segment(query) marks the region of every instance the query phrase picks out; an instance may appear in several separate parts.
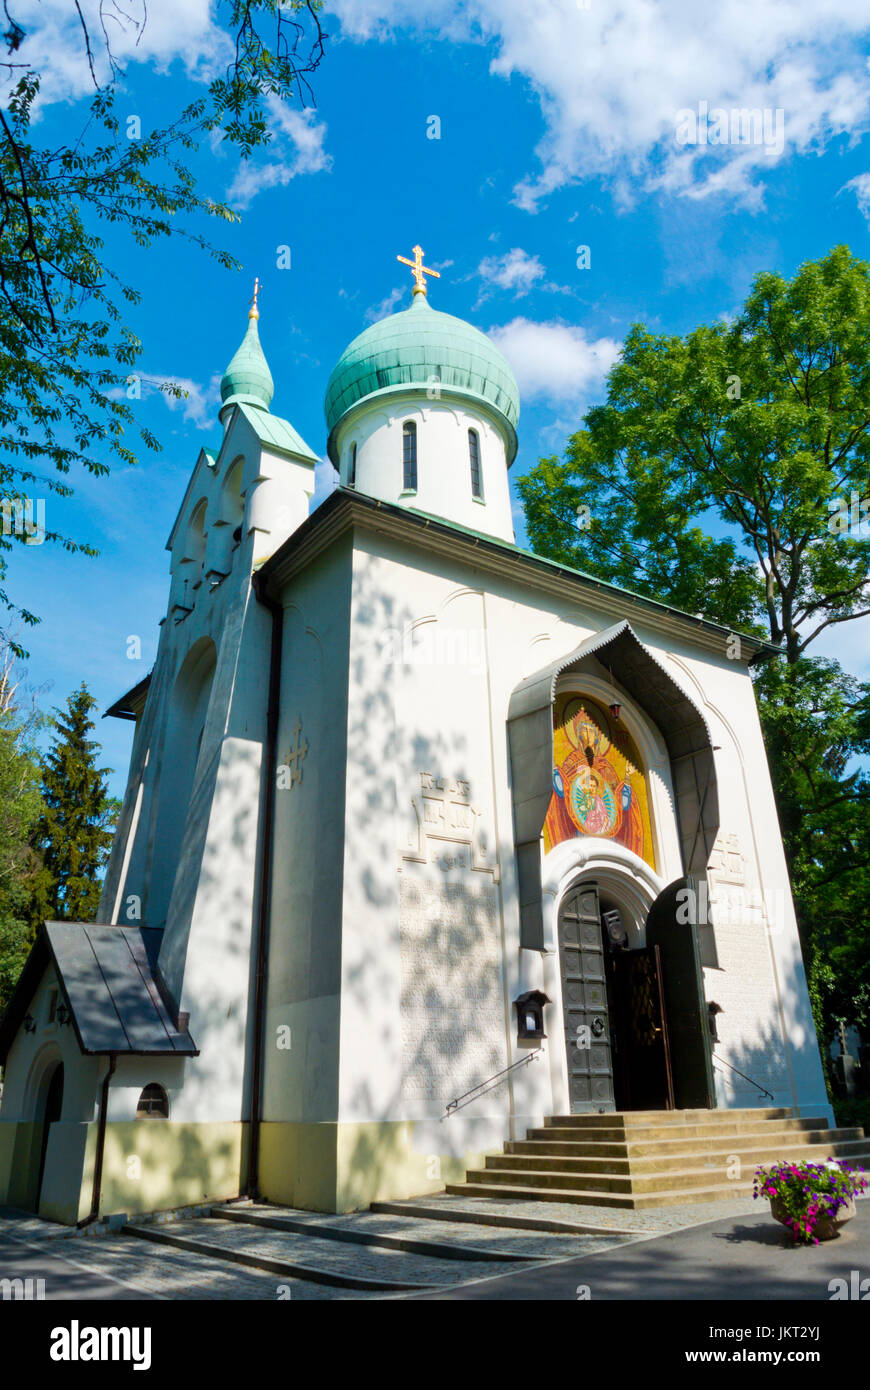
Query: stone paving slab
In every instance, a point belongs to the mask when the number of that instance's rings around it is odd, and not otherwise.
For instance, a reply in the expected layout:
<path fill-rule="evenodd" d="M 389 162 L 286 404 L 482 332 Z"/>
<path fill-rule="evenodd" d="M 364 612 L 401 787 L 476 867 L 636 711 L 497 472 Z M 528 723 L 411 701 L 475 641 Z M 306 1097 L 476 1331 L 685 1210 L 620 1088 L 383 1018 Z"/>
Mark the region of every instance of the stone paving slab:
<path fill-rule="evenodd" d="M 248 1208 L 252 1214 L 279 1217 L 283 1214 L 296 1221 L 309 1223 L 313 1230 L 322 1225 L 353 1231 L 363 1231 L 374 1235 L 405 1236 L 456 1246 L 469 1247 L 547 1259 L 590 1252 L 622 1241 L 619 1236 L 524 1231 L 520 1229 L 461 1223 L 363 1211 L 343 1216 L 326 1217 L 321 1214 L 259 1204 Z"/>
<path fill-rule="evenodd" d="M 41 1219 L 34 1215 L 11 1207 L 0 1207 L 0 1239 L 7 1232 L 30 1241 L 41 1241 L 68 1237 L 76 1234 L 76 1228 Z"/>
<path fill-rule="evenodd" d="M 278 1301 L 280 1296 L 296 1301 L 384 1298 L 386 1294 L 342 1289 L 243 1267 L 164 1245 L 153 1245 L 134 1237 L 110 1235 L 90 1244 L 81 1253 L 93 1269 L 132 1283 L 144 1292 L 170 1300 Z"/>
<path fill-rule="evenodd" d="M 642 1235 L 665 1233 L 702 1222 L 757 1212 L 759 1205 L 751 1196 L 736 1195 L 734 1199 L 711 1202 L 690 1202 L 668 1207 L 640 1210 L 600 1207 L 534 1200 L 467 1197 L 443 1193 L 391 1204 L 397 1207 L 405 1204 L 410 1209 L 417 1205 L 432 1210 L 444 1208 L 452 1212 L 467 1214 L 472 1222 L 477 1215 L 492 1214 L 563 1222 L 570 1226 L 596 1226 Z"/>
<path fill-rule="evenodd" d="M 514 1265 L 504 1261 L 455 1261 L 437 1256 L 423 1255 L 381 1247 L 353 1245 L 316 1237 L 316 1227 L 311 1233 L 297 1234 L 212 1219 L 175 1222 L 163 1228 L 166 1234 L 202 1241 L 230 1252 L 237 1251 L 295 1263 L 329 1274 L 356 1278 L 425 1285 L 449 1284 L 486 1275 L 508 1272 Z"/>

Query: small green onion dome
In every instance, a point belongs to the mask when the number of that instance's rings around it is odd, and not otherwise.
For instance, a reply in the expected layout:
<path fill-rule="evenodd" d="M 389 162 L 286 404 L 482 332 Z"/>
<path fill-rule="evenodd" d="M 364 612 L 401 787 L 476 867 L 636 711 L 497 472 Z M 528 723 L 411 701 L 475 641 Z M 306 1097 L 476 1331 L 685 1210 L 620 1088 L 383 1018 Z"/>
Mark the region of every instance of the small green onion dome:
<path fill-rule="evenodd" d="M 504 356 L 486 335 L 468 322 L 430 307 L 424 293 L 415 293 L 411 307 L 373 324 L 353 340 L 341 356 L 330 377 L 325 400 L 329 455 L 336 464 L 335 431 L 345 415 L 360 402 L 407 393 L 408 388 L 430 389 L 433 378 L 440 380 L 440 391 L 443 398 L 464 398 L 470 403 L 483 403 L 502 418 L 508 441 L 508 463 L 512 462 L 517 450 L 516 429 L 519 417 L 519 394 L 515 378 Z"/>
<path fill-rule="evenodd" d="M 257 320 L 259 315 L 255 304 L 250 311 L 248 329 L 242 342 L 227 368 L 221 381 L 220 392 L 223 406 L 242 402 L 267 410 L 274 395 L 274 383 L 259 340 Z"/>

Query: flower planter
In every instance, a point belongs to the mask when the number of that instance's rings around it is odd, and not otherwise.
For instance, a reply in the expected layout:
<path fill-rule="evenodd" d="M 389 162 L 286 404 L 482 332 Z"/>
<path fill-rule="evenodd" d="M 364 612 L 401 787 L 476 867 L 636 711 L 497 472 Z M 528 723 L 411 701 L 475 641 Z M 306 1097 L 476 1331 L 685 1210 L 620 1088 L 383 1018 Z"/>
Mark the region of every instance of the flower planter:
<path fill-rule="evenodd" d="M 813 1229 L 812 1233 L 819 1241 L 828 1240 L 838 1237 L 840 1233 L 840 1227 L 856 1215 L 854 1199 L 848 1198 L 845 1205 L 840 1207 L 833 1216 L 829 1215 L 819 1217 Z M 775 1220 L 791 1229 L 791 1220 L 780 1197 L 770 1197 L 770 1203 L 771 1213 Z"/>
<path fill-rule="evenodd" d="M 861 1168 L 829 1158 L 824 1163 L 781 1161 L 769 1166 L 761 1165 L 755 1171 L 754 1197 L 768 1197 L 773 1218 L 788 1228 L 796 1242 L 811 1244 L 837 1237 L 843 1224 L 856 1215 L 855 1197 L 866 1190 L 869 1180 Z"/>

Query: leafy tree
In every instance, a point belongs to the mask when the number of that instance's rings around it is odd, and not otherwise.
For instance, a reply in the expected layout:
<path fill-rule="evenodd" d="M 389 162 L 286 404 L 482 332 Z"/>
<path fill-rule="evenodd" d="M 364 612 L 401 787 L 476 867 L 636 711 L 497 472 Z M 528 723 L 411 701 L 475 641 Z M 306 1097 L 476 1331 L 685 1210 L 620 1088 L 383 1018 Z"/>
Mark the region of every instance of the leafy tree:
<path fill-rule="evenodd" d="M 820 1033 L 829 1037 L 834 1017 L 868 1021 L 870 930 L 866 905 L 870 886 L 870 784 L 860 762 L 870 750 L 870 690 L 809 651 L 821 632 L 870 613 L 870 266 L 841 245 L 820 260 L 803 265 L 791 281 L 770 272 L 759 275 L 734 322 L 700 326 L 683 337 L 650 333 L 642 324 L 633 326 L 608 380 L 606 401 L 588 412 L 561 459 L 544 457 L 519 484 L 531 543 L 538 552 L 684 610 L 760 635 L 780 647 L 781 657 L 756 668 L 756 687 Z"/>
<path fill-rule="evenodd" d="M 89 716 L 96 703 L 84 684 L 68 698 L 66 711 L 56 710 L 55 737 L 42 765 L 42 795 L 45 806 L 34 828 L 33 844 L 41 859 L 31 908 L 36 920 L 93 921 L 100 897 L 100 873 L 107 860 L 119 807 L 118 801 L 109 797 L 104 778 L 109 770 L 96 768 L 99 745 L 88 736 L 95 727 Z"/>
<path fill-rule="evenodd" d="M 870 797 L 870 788 L 862 763 L 870 751 L 870 688 L 849 677 L 831 660 L 804 658 L 793 664 L 773 661 L 760 668 L 755 685 L 800 922 L 810 989 L 821 1036 L 831 1038 L 840 1019 L 870 1027 Z"/>
<path fill-rule="evenodd" d="M 609 379 L 607 402 L 587 412 L 583 427 L 569 439 L 564 462 L 547 457 L 519 485 L 533 548 L 623 585 L 729 625 L 765 632 L 794 663 L 825 628 L 870 613 L 870 266 L 841 245 L 819 261 L 804 264 L 790 283 L 772 272 L 759 275 L 742 311 L 733 322 L 699 327 L 684 337 L 652 334 L 641 325 L 633 326 Z"/>
<path fill-rule="evenodd" d="M 70 495 L 69 475 L 78 467 L 100 477 L 115 463 L 135 463 L 138 449 L 127 433 L 135 421 L 126 393 L 144 346 L 125 323 L 123 310 L 138 303 L 141 293 L 104 260 L 101 229 L 106 223 L 124 227 L 141 250 L 174 233 L 195 242 L 225 266 L 238 265 L 225 251 L 213 247 L 198 228 L 198 216 L 237 221 L 233 210 L 198 190 L 190 155 L 205 138 L 218 132 L 244 159 L 269 141 L 268 103 L 307 88 L 307 77 L 322 61 L 324 38 L 318 16 L 321 0 L 218 0 L 216 14 L 231 41 L 232 56 L 226 70 L 209 84 L 206 94 L 160 128 L 128 140 L 115 111 L 115 88 L 120 75 L 101 5 L 99 35 L 91 33 L 78 0 L 68 0 L 80 23 L 82 49 L 95 87 L 83 125 L 58 146 L 40 144 L 31 122 L 43 75 L 19 57 L 28 24 L 25 5 L 4 0 L 8 29 L 3 36 L 10 87 L 0 114 L 0 500 L 6 500 L 9 519 L 0 530 L 0 586 L 6 570 L 3 553 L 17 539 L 26 541 L 26 509 L 35 487 L 62 497 Z M 114 6 L 110 23 L 144 28 L 148 11 Z M 88 555 L 97 553 L 90 544 L 67 535 L 51 524 L 44 538 Z M 152 433 L 139 426 L 139 441 L 147 450 L 160 447 Z M 39 621 L 33 612 L 19 605 L 17 611 L 26 624 Z M 1 586 L 0 606 L 17 607 Z M 180 389 L 167 382 L 166 391 L 178 397 Z"/>

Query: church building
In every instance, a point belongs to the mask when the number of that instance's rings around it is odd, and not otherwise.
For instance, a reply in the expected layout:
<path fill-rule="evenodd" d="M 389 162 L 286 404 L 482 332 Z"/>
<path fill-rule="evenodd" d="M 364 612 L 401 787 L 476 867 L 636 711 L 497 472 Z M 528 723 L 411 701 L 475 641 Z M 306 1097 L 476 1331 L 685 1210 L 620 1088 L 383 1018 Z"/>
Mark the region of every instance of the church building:
<path fill-rule="evenodd" d="M 259 338 L 256 292 L 244 339 L 221 380 L 220 439 L 200 447 L 168 543 L 171 577 L 154 670 L 107 712 L 135 723 L 129 776 L 96 924 L 45 923 L 0 1028 L 0 1200 L 71 1225 L 113 1212 L 140 1213 L 254 1193 L 267 1201 L 330 1213 L 442 1190 L 551 1117 L 760 1108 L 830 1118 L 770 777 L 748 668 L 765 644 L 536 555 L 516 545 L 508 474 L 517 453 L 519 394 L 509 363 L 483 331 L 429 304 L 421 248 L 415 248 L 411 305 L 365 329 L 344 351 L 326 384 L 326 449 L 340 484 L 312 511 L 317 454 L 272 406 L 274 384 Z"/>

